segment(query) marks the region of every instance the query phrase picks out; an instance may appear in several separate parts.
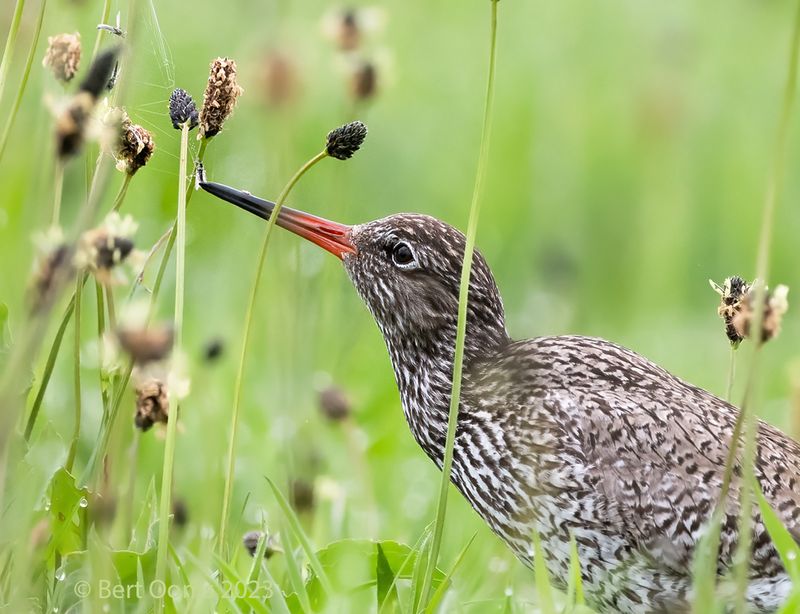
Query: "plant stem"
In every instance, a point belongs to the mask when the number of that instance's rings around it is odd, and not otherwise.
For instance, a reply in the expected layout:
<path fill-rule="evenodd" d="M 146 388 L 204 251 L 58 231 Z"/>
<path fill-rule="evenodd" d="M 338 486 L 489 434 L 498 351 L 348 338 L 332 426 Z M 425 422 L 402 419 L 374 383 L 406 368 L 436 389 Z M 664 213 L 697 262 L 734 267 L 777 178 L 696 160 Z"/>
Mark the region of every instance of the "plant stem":
<path fill-rule="evenodd" d="M 289 193 L 304 174 L 317 163 L 327 157 L 327 152 L 323 150 L 304 164 L 295 174 L 285 186 L 276 201 L 274 209 L 267 223 L 255 272 L 245 316 L 241 352 L 234 387 L 234 396 L 227 459 L 227 469 L 224 487 L 223 502 L 220 523 L 218 546 L 220 554 L 224 551 L 226 530 L 233 484 L 235 461 L 235 450 L 240 410 L 242 386 L 249 342 L 250 331 L 260 279 L 270 238 L 281 209 Z"/>
<path fill-rule="evenodd" d="M 742 460 L 742 480 L 737 547 L 734 557 L 733 575 L 735 582 L 734 612 L 745 613 L 748 608 L 746 597 L 749 583 L 749 570 L 753 529 L 752 524 L 753 484 L 755 480 L 755 462 L 757 427 L 754 414 L 751 408 L 763 346 L 761 335 L 767 287 L 766 283 L 769 272 L 769 257 L 772 239 L 777 198 L 782 190 L 789 124 L 795 95 L 800 47 L 800 1 L 798 3 L 795 14 L 787 76 L 780 119 L 768 177 L 756 263 L 756 279 L 761 280 L 754 290 L 755 308 L 750 327 L 755 344 L 745 396 L 736 427 L 740 421 L 744 424 L 744 438 Z M 731 454 L 728 459 L 732 469 L 736 454 Z M 738 438 L 731 441 L 732 449 L 738 447 Z M 726 465 L 726 475 L 729 469 Z"/>
<path fill-rule="evenodd" d="M 0 62 L 0 100 L 2 100 L 3 93 L 14 50 L 24 8 L 25 0 L 17 0 L 2 59 Z"/>
<path fill-rule="evenodd" d="M 91 58 L 92 62 L 93 62 L 97 55 L 103 35 L 105 30 L 98 28 Z M 100 24 L 107 24 L 110 14 L 111 0 L 104 0 L 103 10 L 101 16 Z"/>
<path fill-rule="evenodd" d="M 79 275 L 75 291 L 74 314 L 73 376 L 74 388 L 74 427 L 73 434 L 65 467 L 68 472 L 72 471 L 80 435 L 81 417 L 81 375 L 80 371 L 81 365 L 80 355 L 81 343 L 81 304 L 83 285 L 83 280 Z"/>
<path fill-rule="evenodd" d="M 41 384 L 34 400 L 24 433 L 25 442 L 29 442 L 34 427 L 37 419 L 46 390 L 50 380 L 66 329 L 71 319 L 75 304 L 75 296 L 74 294 L 66 308 L 49 353 L 42 376 Z M 84 274 L 83 280 L 85 284 L 86 274 Z"/>
<path fill-rule="evenodd" d="M 79 481 L 80 486 L 86 486 L 93 478 L 97 463 L 105 454 L 111 430 L 116 421 L 122 399 L 131 376 L 134 364 L 130 360 L 114 394 L 108 420 L 101 423 L 97 441 L 89 461 Z M 174 243 L 177 230 L 177 220 L 171 230 L 169 236 L 170 240 L 162 257 L 153 287 L 151 292 L 146 325 L 149 325 L 154 313 L 156 302 L 158 297 Z M 128 298 L 132 297 L 138 285 L 142 283 L 144 268 L 137 277 Z M 204 139 L 201 143 L 198 158 L 202 161 L 208 139 Z M 191 186 L 186 189 L 186 203 L 187 207 L 194 191 Z M 155 250 L 151 249 L 148 259 L 154 254 Z"/>
<path fill-rule="evenodd" d="M 104 372 L 105 360 L 104 335 L 105 335 L 105 304 L 103 286 L 96 279 L 95 285 L 97 320 L 98 346 L 98 359 L 99 365 L 98 369 L 99 381 L 103 410 L 103 419 L 106 419 L 110 408 L 109 405 L 110 400 L 109 395 L 109 380 Z"/>
<path fill-rule="evenodd" d="M 460 281 L 458 316 L 454 356 L 452 390 L 448 418 L 448 424 L 442 468 L 442 476 L 438 496 L 437 508 L 432 543 L 421 592 L 421 604 L 426 604 L 429 600 L 434 570 L 436 566 L 441 545 L 447 508 L 447 497 L 453 460 L 454 446 L 460 401 L 467 314 L 469 287 L 480 209 L 481 199 L 488 161 L 494 91 L 496 57 L 498 0 L 491 0 L 491 15 L 489 61 L 487 85 L 478 163 L 475 182 L 470 209 Z"/>
<path fill-rule="evenodd" d="M 133 175 L 128 174 L 126 173 L 124 178 L 123 183 L 115 199 L 111 209 L 112 212 L 117 212 L 121 206 L 127 194 L 128 189 Z"/>
<path fill-rule="evenodd" d="M 173 355 L 181 349 L 182 343 L 185 277 L 186 217 L 186 173 L 189 127 L 188 123 L 184 123 L 181 127 L 177 221 L 176 285 L 175 302 L 174 326 L 175 334 Z M 172 497 L 171 493 L 177 429 L 177 424 L 179 417 L 179 403 L 175 402 L 168 420 L 161 488 L 159 522 L 159 533 L 156 568 L 156 579 L 164 585 L 166 581 L 166 572 L 169 538 L 169 519 Z M 163 611 L 164 602 L 163 597 L 156 599 L 156 612 Z"/>
<path fill-rule="evenodd" d="M 26 426 L 24 436 L 27 443 L 29 440 L 40 410 L 41 406 L 61 345 L 66 328 L 72 316 L 75 304 L 75 295 L 73 294 L 63 316 L 50 350 L 42 377 L 42 381 L 33 404 Z M 114 206 L 118 210 L 124 200 L 131 177 L 127 175 L 116 197 Z M 85 284 L 89 274 L 85 272 L 80 274 L 82 280 L 81 285 Z"/>
<path fill-rule="evenodd" d="M 731 345 L 730 351 L 730 355 L 728 375 L 726 389 L 726 393 L 725 400 L 730 402 L 732 398 L 732 394 L 735 378 L 736 356 L 736 349 Z"/>
<path fill-rule="evenodd" d="M 64 163 L 58 158 L 55 163 L 54 197 L 51 225 L 56 228 L 59 225 L 63 186 L 64 176 Z"/>
<path fill-rule="evenodd" d="M 145 271 L 150 262 L 163 244 L 167 243 L 165 250 L 159 269 L 156 285 L 160 286 L 160 279 L 163 275 L 163 271 L 170 256 L 175 242 L 177 230 L 177 220 L 175 220 L 172 225 L 158 240 L 149 251 L 144 263 L 132 287 L 130 297 L 143 282 Z M 198 153 L 198 162 L 202 163 L 207 146 L 210 140 L 204 138 L 201 142 Z M 192 182 L 186 189 L 186 201 L 187 209 L 195 190 Z M 154 295 L 156 292 L 154 285 Z"/>
<path fill-rule="evenodd" d="M 35 58 L 47 2 L 47 0 L 42 0 L 40 9 L 34 29 L 34 33 L 29 50 L 23 75 L 10 111 L 7 118 L 5 127 L 0 138 L 0 161 L 2 159 L 6 146 L 26 89 L 33 62 Z"/>

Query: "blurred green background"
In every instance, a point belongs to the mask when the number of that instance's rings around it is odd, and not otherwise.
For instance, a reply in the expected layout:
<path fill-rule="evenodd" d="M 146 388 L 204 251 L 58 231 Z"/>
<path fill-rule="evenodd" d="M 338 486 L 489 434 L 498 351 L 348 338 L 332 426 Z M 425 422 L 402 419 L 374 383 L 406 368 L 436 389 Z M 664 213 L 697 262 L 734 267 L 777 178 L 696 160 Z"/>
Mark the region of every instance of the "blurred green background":
<path fill-rule="evenodd" d="M 708 282 L 736 274 L 752 278 L 765 187 L 787 66 L 793 4 L 782 0 L 553 2 L 501 1 L 497 90 L 489 170 L 478 243 L 492 267 L 505 300 L 509 330 L 515 338 L 569 333 L 601 336 L 632 348 L 686 380 L 723 395 L 730 351 Z M 133 121 L 152 131 L 157 145 L 152 161 L 134 177 L 124 208 L 140 222 L 136 246 L 148 250 L 176 215 L 178 133 L 170 125 L 165 104 L 173 87 L 185 88 L 200 102 L 212 58 L 234 57 L 245 94 L 221 135 L 211 142 L 204 162 L 209 178 L 273 198 L 298 166 L 322 147 L 327 130 L 357 118 L 368 124 L 370 133 L 362 150 L 349 162 L 324 161 L 297 186 L 288 204 L 336 220 L 352 224 L 403 211 L 425 212 L 465 229 L 476 163 L 487 66 L 489 2 L 405 0 L 380 5 L 385 23 L 347 58 L 324 36 L 322 22 L 338 5 L 317 1 L 198 0 L 190 3 L 138 0 L 140 21 L 136 28 L 126 108 Z M 314 483 L 316 504 L 303 518 L 318 545 L 340 537 L 383 537 L 413 543 L 432 519 L 439 474 L 408 433 L 382 338 L 336 259 L 282 231 L 273 238 L 259 301 L 244 391 L 230 534 L 234 537 L 279 514 L 263 476 Z M 185 332 L 193 390 L 184 404 L 176 459 L 175 492 L 189 509 L 186 544 L 207 540 L 217 527 L 241 327 L 264 224 L 199 192 L 189 206 Z M 23 299 L 34 254 L 31 235 L 49 224 L 53 170 L 52 120 L 45 101 L 65 94 L 40 64 L 49 34 L 78 31 L 83 36 L 85 71 L 102 2 L 50 0 L 27 94 L 0 170 L 0 299 L 10 307 L 12 332 L 24 323 Z M 485 600 L 502 600 L 509 586 L 523 603 L 531 594 L 532 576 L 506 550 L 454 491 L 443 557 L 449 562 L 474 532 L 479 534 L 457 579 L 452 601 L 479 612 Z M 766 347 L 760 415 L 788 430 L 800 367 L 798 319 L 791 308 L 781 336 Z M 799 122 L 791 123 L 785 189 L 779 199 L 769 282 L 798 287 L 799 182 L 797 173 Z M 67 440 L 72 426 L 71 362 L 64 353 L 47 394 L 40 427 Z M 274 51 L 286 57 L 297 85 L 296 96 L 280 109 L 270 103 L 264 73 Z M 84 464 L 94 443 L 101 411 L 96 372 L 86 366 L 84 377 L 84 421 L 78 465 Z M 160 481 L 163 440 L 154 429 L 143 436 L 138 453 L 137 505 L 153 475 Z M 352 425 L 330 424 L 317 409 L 317 392 L 331 383 L 343 388 L 353 401 Z M 379 89 L 368 101 L 352 101 L 347 67 L 354 57 L 376 63 Z M 133 427 L 131 397 L 114 434 L 111 481 L 125 476 Z M 80 158 L 67 168 L 63 210 L 68 221 L 86 195 L 85 166 Z M 20 75 L 36 11 L 28 8 L 2 109 L 6 109 Z M 174 267 L 170 267 L 159 303 L 160 316 L 171 319 Z M 212 339 L 223 340 L 223 355 L 214 364 L 203 360 L 203 348 Z M 14 3 L 5 0 L 0 11 L 0 31 L 7 32 Z M 129 3 L 111 2 L 125 29 Z M 87 356 L 95 324 L 90 311 L 85 320 Z M 123 175 L 116 172 L 103 206 L 107 208 Z"/>

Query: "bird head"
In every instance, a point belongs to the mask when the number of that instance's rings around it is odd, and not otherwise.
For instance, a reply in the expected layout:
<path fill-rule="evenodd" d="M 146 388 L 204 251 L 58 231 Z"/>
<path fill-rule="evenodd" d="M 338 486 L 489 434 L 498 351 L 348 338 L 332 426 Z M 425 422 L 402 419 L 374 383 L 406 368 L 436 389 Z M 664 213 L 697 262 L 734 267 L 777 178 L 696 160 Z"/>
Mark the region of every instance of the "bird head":
<path fill-rule="evenodd" d="M 405 213 L 393 215 L 367 223 L 348 226 L 283 206 L 275 223 L 332 253 L 341 260 L 358 293 L 373 315 L 388 343 L 400 336 L 418 344 L 425 338 L 447 343 L 451 352 L 456 328 L 461 269 L 465 244 L 465 236 L 453 227 L 431 216 Z M 467 332 L 467 352 L 485 350 L 507 341 L 502 301 L 492 274 L 482 255 L 475 251 L 470 286 Z M 269 219 L 275 205 L 252 194 L 213 182 L 200 182 L 200 188 L 263 219 Z"/>

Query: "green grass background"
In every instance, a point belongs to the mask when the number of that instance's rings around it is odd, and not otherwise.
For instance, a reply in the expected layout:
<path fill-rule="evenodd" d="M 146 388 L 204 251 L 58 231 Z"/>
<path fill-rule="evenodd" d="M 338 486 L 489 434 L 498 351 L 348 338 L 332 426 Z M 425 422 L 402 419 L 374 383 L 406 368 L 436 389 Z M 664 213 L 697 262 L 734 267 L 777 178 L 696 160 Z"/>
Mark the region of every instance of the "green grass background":
<path fill-rule="evenodd" d="M 576 333 L 601 336 L 632 348 L 685 379 L 723 395 L 730 354 L 707 279 L 736 274 L 752 278 L 768 166 L 782 94 L 794 6 L 784 0 L 555 2 L 501 1 L 497 88 L 490 161 L 478 245 L 492 267 L 504 297 L 509 331 L 516 337 Z M 464 229 L 475 169 L 486 74 L 489 2 L 474 0 L 451 3 L 409 0 L 384 3 L 387 26 L 364 43 L 363 54 L 380 59 L 381 87 L 373 101 L 353 107 L 335 48 L 320 35 L 321 17 L 334 5 L 318 1 L 138 2 L 142 20 L 136 37 L 127 109 L 133 120 L 152 130 L 158 147 L 150 164 L 134 177 L 124 208 L 140 222 L 137 245 L 147 250 L 176 215 L 178 134 L 169 123 L 165 104 L 172 87 L 183 87 L 201 101 L 209 62 L 218 55 L 237 59 L 244 95 L 222 134 L 211 142 L 205 159 L 208 178 L 274 198 L 296 167 L 320 149 L 328 129 L 361 118 L 371 131 L 362 150 L 350 162 L 325 161 L 298 185 L 288 205 L 352 224 L 403 211 L 426 212 Z M 273 239 L 258 305 L 244 389 L 230 533 L 232 541 L 261 522 L 278 523 L 281 517 L 264 475 L 285 486 L 290 476 L 316 481 L 317 506 L 302 518 L 316 545 L 344 537 L 379 537 L 413 544 L 433 517 L 439 473 L 415 444 L 405 424 L 384 343 L 335 258 L 281 231 Z M 193 390 L 183 405 L 173 492 L 187 503 L 191 521 L 174 542 L 197 554 L 218 526 L 234 377 L 243 317 L 264 224 L 200 192 L 189 208 L 185 332 Z M 79 31 L 83 37 L 86 68 L 102 3 L 51 0 L 25 101 L 0 170 L 0 299 L 10 307 L 12 333 L 24 324 L 23 298 L 33 259 L 32 233 L 48 224 L 52 197 L 52 120 L 44 102 L 64 93 L 39 64 L 49 34 Z M 532 573 L 521 567 L 453 490 L 443 553 L 447 565 L 474 532 L 478 536 L 457 576 L 448 604 L 483 612 L 488 600 L 502 608 L 510 587 L 517 609 L 534 600 Z M 763 360 L 760 416 L 783 428 L 790 428 L 792 389 L 798 396 L 798 319 L 790 309 L 781 337 L 767 346 Z M 798 121 L 791 124 L 785 190 L 779 202 L 769 283 L 798 287 Z M 73 422 L 69 331 L 38 425 L 39 443 L 56 466 L 65 453 Z M 277 48 L 295 60 L 302 92 L 290 110 L 270 109 L 260 80 L 265 54 Z M 354 401 L 354 434 L 324 421 L 317 409 L 317 390 L 329 381 L 344 388 Z M 92 450 L 101 412 L 96 372 L 87 366 L 84 375 L 84 419 L 77 466 L 82 467 Z M 155 429 L 142 437 L 137 471 L 136 511 L 152 478 L 160 480 L 163 444 Z M 133 428 L 133 398 L 125 402 L 112 441 L 111 482 L 124 480 Z M 87 193 L 82 157 L 67 168 L 62 212 L 70 220 Z M 35 2 L 29 2 L 2 109 L 7 109 L 19 78 L 33 22 Z M 159 304 L 160 316 L 171 319 L 174 267 L 170 267 Z M 212 365 L 202 361 L 202 348 L 213 337 L 225 341 L 224 356 Z M 84 335 L 88 355 L 94 332 L 93 297 L 87 292 Z M 0 31 L 7 32 L 14 3 L 6 0 L 0 10 Z M 377 533 L 367 534 L 372 502 L 377 506 Z M 104 208 L 123 177 L 116 172 Z"/>

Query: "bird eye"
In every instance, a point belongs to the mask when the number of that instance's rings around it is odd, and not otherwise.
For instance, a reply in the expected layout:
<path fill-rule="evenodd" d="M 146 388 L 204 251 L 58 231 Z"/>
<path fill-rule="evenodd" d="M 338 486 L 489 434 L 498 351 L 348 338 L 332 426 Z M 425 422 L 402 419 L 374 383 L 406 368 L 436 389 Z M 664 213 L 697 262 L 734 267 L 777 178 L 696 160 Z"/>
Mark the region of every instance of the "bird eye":
<path fill-rule="evenodd" d="M 414 262 L 414 255 L 409 245 L 403 242 L 398 242 L 392 249 L 392 259 L 395 264 L 401 267 L 407 267 Z"/>

